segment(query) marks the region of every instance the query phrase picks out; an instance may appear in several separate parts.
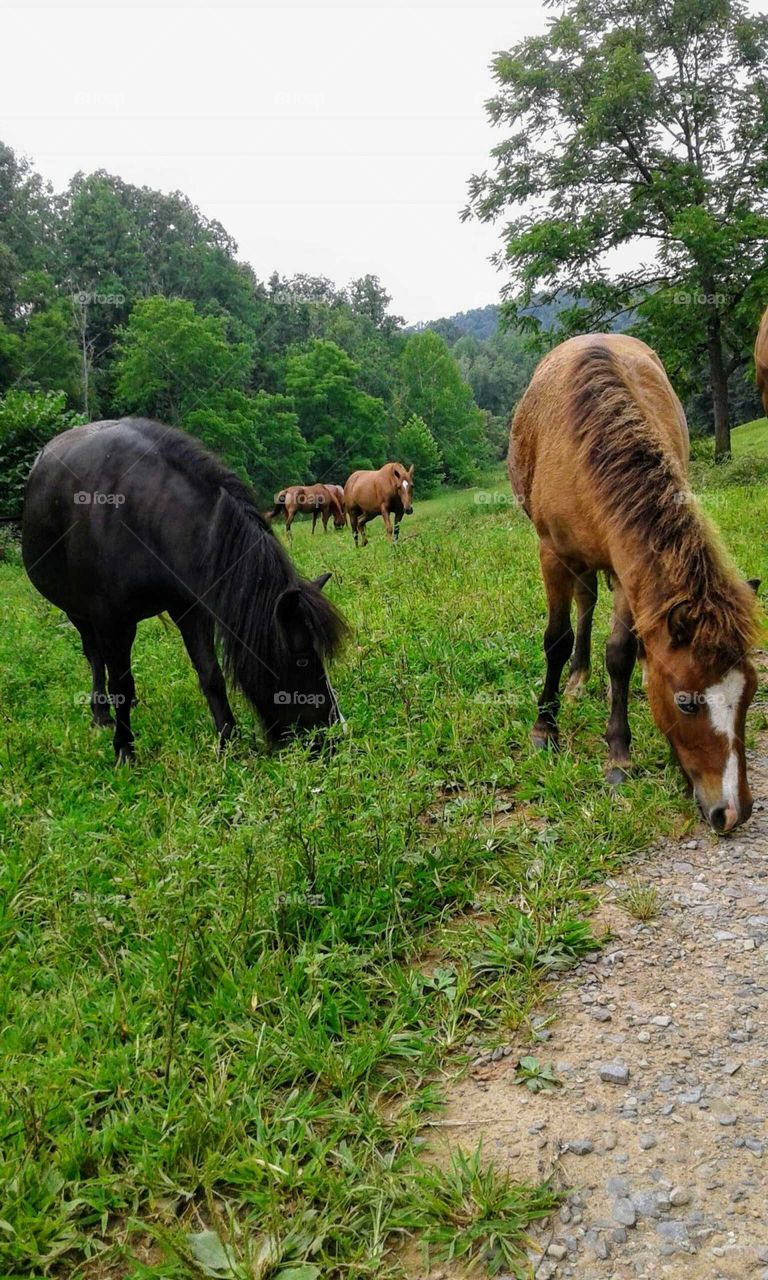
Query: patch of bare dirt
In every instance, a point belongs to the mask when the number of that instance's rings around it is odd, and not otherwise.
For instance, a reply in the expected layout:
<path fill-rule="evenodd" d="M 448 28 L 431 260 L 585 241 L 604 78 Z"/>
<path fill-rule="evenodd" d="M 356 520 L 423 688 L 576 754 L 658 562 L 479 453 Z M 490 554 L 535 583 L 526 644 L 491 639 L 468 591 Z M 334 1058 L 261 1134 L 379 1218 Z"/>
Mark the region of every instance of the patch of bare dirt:
<path fill-rule="evenodd" d="M 448 1110 L 428 1130 L 431 1157 L 441 1162 L 457 1145 L 472 1150 L 482 1136 L 487 1157 L 521 1181 L 551 1176 L 571 1191 L 559 1214 L 534 1236 L 530 1272 L 538 1280 L 659 1280 L 768 1280 L 768 735 L 750 758 L 750 776 L 756 800 L 753 819 L 730 839 L 718 839 L 702 826 L 680 840 L 662 842 L 633 863 L 627 874 L 659 890 L 658 917 L 643 925 L 622 908 L 627 880 L 617 880 L 604 887 L 600 915 L 615 936 L 607 947 L 560 982 L 539 1022 L 538 1043 L 514 1042 L 496 1062 L 480 1061 L 450 1092 Z M 535 1094 L 515 1082 L 517 1060 L 527 1053 L 554 1067 L 563 1087 Z M 440 1265 L 430 1275 L 453 1280 L 464 1273 Z"/>

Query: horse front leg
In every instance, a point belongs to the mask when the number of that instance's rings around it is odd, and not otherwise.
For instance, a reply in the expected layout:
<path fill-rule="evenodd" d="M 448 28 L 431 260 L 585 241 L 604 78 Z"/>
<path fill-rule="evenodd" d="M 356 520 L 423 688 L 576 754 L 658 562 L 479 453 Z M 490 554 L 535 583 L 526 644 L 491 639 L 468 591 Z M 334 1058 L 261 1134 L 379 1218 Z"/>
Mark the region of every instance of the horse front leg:
<path fill-rule="evenodd" d="M 191 662 L 197 673 L 201 690 L 208 704 L 219 738 L 219 750 L 223 749 L 235 728 L 235 721 L 228 699 L 225 681 L 216 656 L 215 647 L 214 622 L 210 615 L 202 608 L 195 607 L 174 618 L 180 631 Z"/>
<path fill-rule="evenodd" d="M 540 563 L 548 604 L 548 620 L 544 638 L 544 648 L 547 666 L 544 686 L 538 702 L 538 716 L 532 732 L 532 739 L 535 746 L 543 748 L 549 745 L 557 746 L 558 740 L 557 717 L 560 704 L 559 687 L 563 669 L 571 653 L 574 637 L 571 625 L 570 613 L 574 587 L 574 576 L 552 551 L 542 544 L 540 548 Z"/>
<path fill-rule="evenodd" d="M 387 539 L 391 542 L 393 541 L 393 532 L 389 509 L 386 505 L 382 505 L 380 509 L 385 526 Z"/>
<path fill-rule="evenodd" d="M 400 529 L 400 525 L 402 518 L 402 512 L 395 512 L 394 523 L 394 542 L 397 543 L 399 539 Z"/>
<path fill-rule="evenodd" d="M 569 675 L 564 692 L 564 697 L 577 697 L 582 693 L 590 675 L 591 663 L 591 638 L 594 612 L 598 596 L 598 581 L 596 572 L 589 571 L 576 577 L 574 588 L 578 618 L 575 645 L 571 662 Z"/>
<path fill-rule="evenodd" d="M 623 590 L 616 582 L 614 594 L 613 627 L 606 645 L 606 666 L 610 677 L 611 697 L 611 709 L 605 736 L 609 749 L 609 767 L 606 780 L 614 787 L 625 780 L 631 765 L 630 749 L 631 733 L 628 717 L 628 703 L 630 679 L 638 653 L 638 642 L 633 627 L 633 618 Z"/>

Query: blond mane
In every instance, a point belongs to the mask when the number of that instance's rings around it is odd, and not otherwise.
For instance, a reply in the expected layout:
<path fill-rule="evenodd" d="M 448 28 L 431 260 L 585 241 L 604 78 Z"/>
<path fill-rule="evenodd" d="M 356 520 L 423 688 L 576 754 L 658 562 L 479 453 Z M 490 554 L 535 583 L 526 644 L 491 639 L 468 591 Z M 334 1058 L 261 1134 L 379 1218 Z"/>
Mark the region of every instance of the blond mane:
<path fill-rule="evenodd" d="M 619 361 L 605 345 L 587 346 L 575 364 L 572 388 L 572 423 L 586 469 L 591 474 L 615 532 L 625 540 L 636 540 L 639 555 L 648 565 L 647 593 L 634 619 L 641 637 L 663 620 L 674 606 L 686 601 L 692 634 L 691 647 L 695 653 L 728 664 L 739 662 L 758 637 L 758 615 L 753 591 L 740 578 L 715 531 L 689 491 L 684 467 L 654 427 L 625 381 Z"/>

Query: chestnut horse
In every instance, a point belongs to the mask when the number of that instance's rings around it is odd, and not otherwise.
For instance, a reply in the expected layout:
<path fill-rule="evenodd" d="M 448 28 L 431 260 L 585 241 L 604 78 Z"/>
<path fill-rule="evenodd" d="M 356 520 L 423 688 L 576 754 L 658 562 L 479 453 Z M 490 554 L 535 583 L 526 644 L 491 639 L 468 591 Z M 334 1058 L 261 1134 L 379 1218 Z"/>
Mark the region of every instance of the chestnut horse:
<path fill-rule="evenodd" d="M 640 640 L 647 663 L 647 691 L 654 722 L 668 739 L 704 815 L 716 832 L 728 831 L 749 817 L 753 804 L 747 780 L 744 741 L 746 711 L 756 691 L 756 675 L 747 654 L 757 635 L 757 610 L 752 585 L 740 580 L 687 487 L 688 435 L 684 413 L 656 354 L 641 341 L 625 335 L 593 334 L 567 340 L 541 360 L 517 410 L 510 438 L 509 469 L 514 492 L 537 529 L 549 614 L 544 640 L 547 670 L 532 737 L 536 745 L 556 744 L 560 677 L 573 645 L 570 611 L 575 594 L 579 618 L 578 637 L 567 692 L 576 692 L 588 676 L 591 621 L 597 594 L 597 571 L 607 571 L 614 583 L 613 626 L 605 653 L 611 688 L 611 709 L 606 734 L 610 758 L 609 782 L 622 782 L 630 765 L 630 732 L 627 713 L 628 687 Z"/>
<path fill-rule="evenodd" d="M 388 540 L 397 542 L 399 537 L 399 525 L 404 514 L 409 515 L 413 513 L 413 465 L 408 469 L 398 462 L 389 462 L 376 471 L 356 471 L 349 476 L 344 489 L 344 504 L 350 519 L 355 545 L 358 545 L 358 534 L 362 534 L 362 546 L 367 544 L 365 525 L 380 514 L 384 521 Z M 390 514 L 394 514 L 394 535 L 390 518 Z"/>
<path fill-rule="evenodd" d="M 755 370 L 758 389 L 760 391 L 765 412 L 768 416 L 768 308 L 763 315 L 759 328 L 754 350 Z"/>
<path fill-rule="evenodd" d="M 284 513 L 286 531 L 290 537 L 292 523 L 298 513 L 312 513 L 312 534 L 314 534 L 318 517 L 322 517 L 323 527 L 326 532 L 329 518 L 333 515 L 334 525 L 338 529 L 345 526 L 346 520 L 342 503 L 335 491 L 341 486 L 329 486 L 319 483 L 312 485 L 302 485 L 290 486 L 276 494 L 274 508 L 267 514 L 271 519 Z"/>

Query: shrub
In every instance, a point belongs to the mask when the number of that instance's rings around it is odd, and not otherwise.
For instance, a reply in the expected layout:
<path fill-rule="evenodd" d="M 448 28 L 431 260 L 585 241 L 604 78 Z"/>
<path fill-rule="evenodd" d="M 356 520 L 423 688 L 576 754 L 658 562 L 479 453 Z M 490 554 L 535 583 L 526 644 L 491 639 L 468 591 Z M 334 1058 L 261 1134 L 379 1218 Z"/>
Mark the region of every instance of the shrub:
<path fill-rule="evenodd" d="M 10 390 L 0 400 L 0 516 L 15 516 L 21 513 L 26 480 L 35 457 L 40 448 L 59 432 L 84 421 L 83 416 L 66 410 L 66 396 L 63 391 L 33 392 Z"/>

